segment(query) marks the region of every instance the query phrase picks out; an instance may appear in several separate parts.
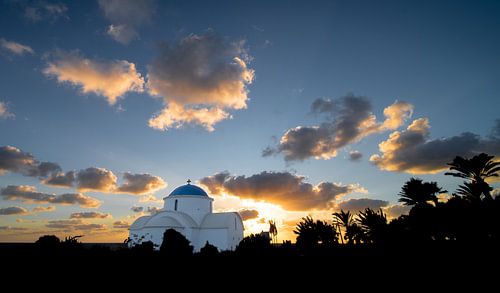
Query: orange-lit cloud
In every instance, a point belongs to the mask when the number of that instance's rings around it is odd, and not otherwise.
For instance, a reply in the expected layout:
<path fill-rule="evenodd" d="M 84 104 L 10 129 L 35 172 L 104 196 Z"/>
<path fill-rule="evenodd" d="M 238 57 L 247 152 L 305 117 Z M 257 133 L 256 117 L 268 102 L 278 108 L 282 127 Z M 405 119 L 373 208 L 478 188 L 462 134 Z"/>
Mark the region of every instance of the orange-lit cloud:
<path fill-rule="evenodd" d="M 243 221 L 259 218 L 259 214 L 258 210 L 252 209 L 244 209 L 239 211 L 238 211 Z"/>
<path fill-rule="evenodd" d="M 5 119 L 14 118 L 15 116 L 14 114 L 10 112 L 8 108 L 6 103 L 1 101 L 0 102 L 0 119 Z"/>
<path fill-rule="evenodd" d="M 117 183 L 117 178 L 112 171 L 102 168 L 95 167 L 91 167 L 86 169 L 78 171 L 76 175 L 76 185 L 78 190 L 83 192 L 86 191 L 91 191 L 106 192 L 111 193 L 116 189 Z"/>
<path fill-rule="evenodd" d="M 46 207 L 36 207 L 32 209 L 32 212 L 36 212 L 34 213 L 41 212 L 52 212 L 56 210 L 56 207 L 54 206 L 48 206 Z"/>
<path fill-rule="evenodd" d="M 317 209 L 328 209 L 332 206 L 334 201 L 352 192 L 367 192 L 357 184 L 342 185 L 338 183 L 326 182 L 321 182 L 315 185 L 305 182 L 305 177 L 292 174 L 288 172 L 267 172 L 265 171 L 248 177 L 244 176 L 235 176 L 225 172 L 218 173 L 201 179 L 200 183 L 209 189 L 212 194 L 228 194 L 236 196 L 242 199 L 247 199 L 260 200 L 279 205 L 288 210 L 294 210 L 303 211 Z"/>
<path fill-rule="evenodd" d="M 415 120 L 404 131 L 396 131 L 390 134 L 388 139 L 379 144 L 379 149 L 382 154 L 375 154 L 370 157 L 370 161 L 383 170 L 389 171 L 404 172 L 412 174 L 431 174 L 443 171 L 449 168 L 446 164 L 452 161 L 455 156 L 471 157 L 480 152 L 485 152 L 496 156 L 500 155 L 500 137 L 491 136 L 487 138 L 482 138 L 478 135 L 468 132 L 447 138 L 435 139 L 429 139 L 430 134 L 429 130 L 430 126 L 427 118 L 420 118 Z"/>
<path fill-rule="evenodd" d="M 4 38 L 0 38 L 0 50 L 2 51 L 6 51 L 13 54 L 18 55 L 30 54 L 34 54 L 34 50 L 30 47 L 26 45 L 23 45 L 19 43 L 12 41 L 5 40 Z"/>
<path fill-rule="evenodd" d="M 148 174 L 133 174 L 126 171 L 123 176 L 125 183 L 117 188 L 117 192 L 140 195 L 148 194 L 167 187 L 167 184 L 162 178 Z"/>
<path fill-rule="evenodd" d="M 366 97 L 349 94 L 336 100 L 324 99 L 317 99 L 311 104 L 311 113 L 326 115 L 327 121 L 317 126 L 299 126 L 287 130 L 276 147 L 268 147 L 263 152 L 263 156 L 267 156 L 280 153 L 283 153 L 286 161 L 302 161 L 312 157 L 318 159 L 328 159 L 337 156 L 338 151 L 347 145 L 359 141 L 368 135 L 388 130 L 393 130 L 399 127 L 412 115 L 413 109 L 413 105 L 403 102 L 396 102 L 384 109 L 385 120 L 379 123 L 372 111 L 372 106 L 370 101 Z"/>
<path fill-rule="evenodd" d="M 68 205 L 78 204 L 82 207 L 92 208 L 96 208 L 100 206 L 100 201 L 81 193 L 69 193 L 57 195 L 39 192 L 38 192 L 34 186 L 24 185 L 10 185 L 0 190 L 0 194 L 4 199 L 9 200 L 17 200 L 30 203 L 48 203 Z"/>
<path fill-rule="evenodd" d="M 150 127 L 163 130 L 174 127 L 180 127 L 186 124 L 198 124 L 209 130 L 213 130 L 215 124 L 230 117 L 226 110 L 246 108 L 248 97 L 247 85 L 251 84 L 254 78 L 254 71 L 248 67 L 249 56 L 244 48 L 244 42 L 231 42 L 211 31 L 210 31 L 202 35 L 191 35 L 182 39 L 177 45 L 173 46 L 166 45 L 162 47 L 157 57 L 149 67 L 148 74 L 148 89 L 151 94 L 163 98 L 165 106 L 163 110 L 152 118 L 149 122 Z"/>
<path fill-rule="evenodd" d="M 94 60 L 83 57 L 76 51 L 70 52 L 58 51 L 53 53 L 46 67 L 43 71 L 47 76 L 55 76 L 60 83 L 68 83 L 80 87 L 82 92 L 86 94 L 91 93 L 105 97 L 110 105 L 116 104 L 117 100 L 128 92 L 143 92 L 144 80 L 140 73 L 136 71 L 135 64 L 125 60 L 103 61 Z"/>
<path fill-rule="evenodd" d="M 113 228 L 118 229 L 128 229 L 130 227 L 130 223 L 126 221 L 115 221 L 113 224 Z"/>

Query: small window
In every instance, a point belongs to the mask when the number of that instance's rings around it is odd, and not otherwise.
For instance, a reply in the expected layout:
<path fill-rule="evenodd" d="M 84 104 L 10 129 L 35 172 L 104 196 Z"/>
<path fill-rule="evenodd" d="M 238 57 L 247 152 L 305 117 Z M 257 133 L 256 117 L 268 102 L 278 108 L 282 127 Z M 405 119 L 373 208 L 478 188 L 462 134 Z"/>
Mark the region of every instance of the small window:
<path fill-rule="evenodd" d="M 235 217 L 234 222 L 235 231 L 237 228 L 237 222 Z"/>
<path fill-rule="evenodd" d="M 174 210 L 177 211 L 178 205 L 178 201 L 176 198 L 175 203 Z"/>

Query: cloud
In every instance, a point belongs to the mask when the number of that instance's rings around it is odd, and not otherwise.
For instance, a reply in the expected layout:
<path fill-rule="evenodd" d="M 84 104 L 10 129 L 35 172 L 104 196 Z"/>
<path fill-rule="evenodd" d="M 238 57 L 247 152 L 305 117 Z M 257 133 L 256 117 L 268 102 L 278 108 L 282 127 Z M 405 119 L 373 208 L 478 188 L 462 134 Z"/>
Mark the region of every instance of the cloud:
<path fill-rule="evenodd" d="M 148 174 L 133 174 L 126 171 L 123 176 L 125 183 L 119 187 L 118 186 L 117 192 L 121 192 L 131 194 L 142 195 L 152 193 L 164 188 L 167 186 L 166 182 L 162 178 Z"/>
<path fill-rule="evenodd" d="M 48 222 L 45 226 L 48 228 L 58 229 L 62 229 L 66 231 L 70 231 L 81 230 L 85 231 L 94 230 L 105 230 L 107 229 L 106 225 L 100 224 L 94 224 L 85 222 L 80 219 L 74 219 L 72 220 L 53 220 Z"/>
<path fill-rule="evenodd" d="M 500 138 L 492 136 L 484 139 L 477 135 L 469 132 L 465 132 L 459 135 L 446 138 L 433 139 L 429 139 L 430 134 L 429 130 L 430 126 L 427 118 L 421 118 L 414 120 L 404 131 L 396 131 L 390 134 L 388 139 L 379 144 L 379 149 L 382 154 L 375 154 L 370 157 L 370 161 L 382 170 L 400 172 L 404 172 L 412 174 L 431 174 L 440 172 L 448 169 L 447 163 L 451 162 L 455 156 L 471 157 L 481 152 L 486 152 L 493 155 L 500 155 Z"/>
<path fill-rule="evenodd" d="M 44 20 L 48 20 L 52 22 L 56 21 L 60 18 L 69 19 L 67 15 L 68 9 L 66 5 L 61 3 L 47 3 L 43 1 L 37 1 L 28 6 L 24 10 L 24 17 L 33 22 L 38 22 Z"/>
<path fill-rule="evenodd" d="M 332 206 L 332 202 L 352 192 L 366 192 L 359 186 L 354 184 L 344 185 L 338 183 L 326 182 L 321 182 L 315 186 L 305 182 L 305 177 L 292 174 L 288 172 L 269 172 L 265 171 L 248 177 L 231 175 L 227 172 L 220 173 L 200 179 L 200 183 L 207 187 L 212 194 L 221 194 L 225 193 L 245 199 L 263 200 L 267 202 L 277 204 L 288 210 L 298 210 L 302 211 L 314 209 L 328 209 Z"/>
<path fill-rule="evenodd" d="M 108 213 L 92 212 L 80 212 L 76 213 L 72 213 L 70 216 L 70 219 L 74 219 L 91 218 L 104 219 L 108 218 L 112 218 L 112 215 Z"/>
<path fill-rule="evenodd" d="M 33 54 L 35 53 L 33 49 L 29 46 L 18 43 L 13 41 L 9 41 L 3 38 L 0 38 L 0 50 L 8 52 L 20 56 L 26 54 Z"/>
<path fill-rule="evenodd" d="M 375 199 L 363 198 L 359 198 L 361 199 L 351 199 L 338 203 L 337 208 L 340 210 L 355 212 L 363 211 L 364 209 L 369 208 L 377 210 L 383 207 L 389 206 L 389 202 L 387 201 Z"/>
<path fill-rule="evenodd" d="M 70 171 L 65 173 L 61 172 L 56 173 L 42 181 L 46 185 L 69 188 L 75 186 L 80 191 L 93 191 L 109 193 L 122 193 L 138 195 L 143 195 L 153 193 L 167 186 L 167 183 L 160 177 L 147 174 L 135 174 L 128 172 L 124 173 L 123 178 L 125 182 L 120 186 L 117 185 L 117 177 L 113 172 L 104 168 L 94 167 L 89 168 L 77 171 Z M 147 199 L 142 200 L 147 202 Z M 153 200 L 151 197 L 149 201 Z"/>
<path fill-rule="evenodd" d="M 163 45 L 158 55 L 148 69 L 148 87 L 150 94 L 164 98 L 165 108 L 149 120 L 149 126 L 156 129 L 165 130 L 173 127 L 178 128 L 186 124 L 198 124 L 210 131 L 214 131 L 214 124 L 231 117 L 227 110 L 243 109 L 247 107 L 248 94 L 247 85 L 251 84 L 254 78 L 254 71 L 248 68 L 247 64 L 250 59 L 244 47 L 244 41 L 232 42 L 210 31 L 202 35 L 193 34 L 184 38 L 176 45 Z"/>
<path fill-rule="evenodd" d="M 356 150 L 352 151 L 350 151 L 349 154 L 349 160 L 352 161 L 360 161 L 363 155 L 362 153 Z"/>
<path fill-rule="evenodd" d="M 6 103 L 0 101 L 0 119 L 5 119 L 14 118 L 15 116 L 14 114 L 10 112 L 8 108 Z"/>
<path fill-rule="evenodd" d="M 240 210 L 239 213 L 243 221 L 254 219 L 258 218 L 259 214 L 260 213 L 256 210 L 255 210 L 243 209 L 245 210 Z"/>
<path fill-rule="evenodd" d="M 6 226 L 0 226 L 0 230 L 5 230 L 16 231 L 20 231 L 29 230 L 26 228 L 18 227 Z"/>
<path fill-rule="evenodd" d="M 393 219 L 397 218 L 402 215 L 407 215 L 410 211 L 412 207 L 407 205 L 398 204 L 394 204 L 392 205 L 386 206 L 382 208 L 385 214 L 387 215 L 388 219 Z"/>
<path fill-rule="evenodd" d="M 26 208 L 14 206 L 15 207 L 0 208 L 0 215 L 18 215 L 29 214 L 29 210 L 26 209 Z"/>
<path fill-rule="evenodd" d="M 0 190 L 0 194 L 4 199 L 9 200 L 19 200 L 25 202 L 48 203 L 68 205 L 78 204 L 82 207 L 91 208 L 96 208 L 100 206 L 100 201 L 80 193 L 69 193 L 58 195 L 50 194 L 46 193 L 38 192 L 34 186 L 24 185 L 10 185 Z"/>
<path fill-rule="evenodd" d="M 78 171 L 76 174 L 76 186 L 79 191 L 92 191 L 112 193 L 116 189 L 117 183 L 117 177 L 113 173 L 113 172 L 103 168 L 91 167 L 86 169 Z"/>
<path fill-rule="evenodd" d="M 52 212 L 56 210 L 56 207 L 54 206 L 49 206 L 45 207 L 36 207 L 32 209 L 32 212 Z"/>
<path fill-rule="evenodd" d="M 65 173 L 64 172 L 60 172 L 56 173 L 42 181 L 42 183 L 47 185 L 59 187 L 63 187 L 70 188 L 74 186 L 75 178 L 76 180 L 74 171 L 70 171 Z"/>
<path fill-rule="evenodd" d="M 144 0 L 140 1 L 132 0 L 99 0 L 99 5 L 105 16 L 111 23 L 107 30 L 107 34 L 115 40 L 123 44 L 127 44 L 133 40 L 138 39 L 138 34 L 137 30 L 144 24 L 149 23 L 154 12 L 155 5 L 155 1 L 151 0 Z"/>
<path fill-rule="evenodd" d="M 135 64 L 124 60 L 102 61 L 88 59 L 80 55 L 78 51 L 67 52 L 63 51 L 57 51 L 51 55 L 51 57 L 42 73 L 48 76 L 56 77 L 59 83 L 67 83 L 79 87 L 84 94 L 92 93 L 106 98 L 107 102 L 111 105 L 115 104 L 119 98 L 123 97 L 128 92 L 143 92 L 144 80 L 140 73 L 136 71 Z"/>
<path fill-rule="evenodd" d="M 338 151 L 347 145 L 359 141 L 368 135 L 398 128 L 412 115 L 413 109 L 413 105 L 403 102 L 396 102 L 384 109 L 385 120 L 382 122 L 377 122 L 376 117 L 372 112 L 372 106 L 370 101 L 365 97 L 350 94 L 335 100 L 325 99 L 318 99 L 313 102 L 311 106 L 311 112 L 318 115 L 326 115 L 326 121 L 317 126 L 299 126 L 287 130 L 280 140 L 279 144 L 274 148 L 269 147 L 263 151 L 263 156 L 268 156 L 274 154 L 283 153 L 286 161 L 302 161 L 313 157 L 317 159 L 329 159 L 336 156 Z"/>
<path fill-rule="evenodd" d="M 131 212 L 132 211 L 136 213 L 140 213 L 144 211 L 144 207 L 136 206 L 135 206 L 131 208 Z"/>
<path fill-rule="evenodd" d="M 12 146 L 4 146 L 0 148 L 0 175 L 7 171 L 21 174 L 27 176 L 44 178 L 56 172 L 62 171 L 59 165 L 55 163 L 49 162 L 40 162 L 36 160 L 34 156 L 29 153 L 24 152 L 17 148 Z"/>
<path fill-rule="evenodd" d="M 130 225 L 128 222 L 124 221 L 115 221 L 113 224 L 113 228 L 118 229 L 127 229 L 131 226 Z"/>
<path fill-rule="evenodd" d="M 155 207 L 147 207 L 147 210 L 146 211 L 152 215 L 156 214 L 157 213 L 161 210 L 161 208 Z"/>

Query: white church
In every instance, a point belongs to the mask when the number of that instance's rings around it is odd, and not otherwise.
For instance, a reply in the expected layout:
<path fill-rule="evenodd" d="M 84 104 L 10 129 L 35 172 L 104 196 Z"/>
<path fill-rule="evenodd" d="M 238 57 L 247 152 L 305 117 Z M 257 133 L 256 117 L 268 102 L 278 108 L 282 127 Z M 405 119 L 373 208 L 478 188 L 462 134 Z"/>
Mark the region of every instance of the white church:
<path fill-rule="evenodd" d="M 187 184 L 176 188 L 164 199 L 164 206 L 160 211 L 153 215 L 140 217 L 130 226 L 129 237 L 129 247 L 147 241 L 152 241 L 158 250 L 161 245 L 163 240 L 163 233 L 168 229 L 172 228 L 184 235 L 191 243 L 195 252 L 199 251 L 207 242 L 217 247 L 219 251 L 228 250 L 234 250 L 239 243 L 243 238 L 243 222 L 238 212 L 213 213 L 212 208 L 213 199 L 201 188 L 192 184 L 188 179 Z"/>

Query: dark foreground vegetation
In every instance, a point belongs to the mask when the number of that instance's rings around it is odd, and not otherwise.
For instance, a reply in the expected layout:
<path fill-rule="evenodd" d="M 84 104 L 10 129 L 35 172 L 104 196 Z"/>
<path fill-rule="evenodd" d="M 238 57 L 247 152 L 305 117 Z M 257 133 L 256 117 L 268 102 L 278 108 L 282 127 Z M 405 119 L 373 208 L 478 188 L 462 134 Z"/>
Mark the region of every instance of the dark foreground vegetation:
<path fill-rule="evenodd" d="M 402 203 L 411 207 L 409 214 L 401 216 L 389 222 L 382 210 L 366 209 L 356 214 L 346 211 L 334 213 L 331 222 L 316 220 L 309 217 L 303 218 L 296 228 L 297 239 L 295 244 L 288 242 L 276 244 L 266 235 L 252 235 L 245 237 L 234 252 L 220 251 L 209 243 L 199 252 L 193 254 L 193 248 L 184 236 L 172 229 L 165 231 L 163 244 L 156 251 L 152 242 L 145 242 L 128 249 L 126 245 L 114 247 L 98 245 L 85 246 L 78 241 L 78 236 L 63 240 L 51 235 L 42 236 L 36 243 L 22 246 L 1 246 L 0 255 L 4 264 L 24 266 L 28 263 L 32 269 L 42 269 L 53 263 L 69 268 L 88 265 L 94 269 L 105 268 L 147 268 L 162 267 L 161 272 L 179 272 L 178 267 L 203 269 L 205 273 L 238 275 L 243 271 L 257 268 L 293 274 L 327 274 L 331 273 L 349 275 L 363 273 L 376 273 L 386 269 L 393 269 L 398 274 L 405 274 L 408 269 L 417 270 L 423 268 L 420 275 L 408 276 L 417 279 L 426 276 L 448 274 L 481 275 L 485 277 L 490 274 L 497 275 L 500 245 L 500 197 L 492 195 L 493 188 L 485 180 L 499 176 L 500 162 L 494 162 L 492 156 L 481 154 L 469 159 L 457 157 L 450 164 L 448 175 L 461 178 L 465 181 L 448 200 L 440 200 L 438 195 L 445 192 L 436 182 L 425 182 L 414 177 L 404 184 L 399 195 Z M 225 268 L 221 271 L 214 268 L 218 266 Z"/>

